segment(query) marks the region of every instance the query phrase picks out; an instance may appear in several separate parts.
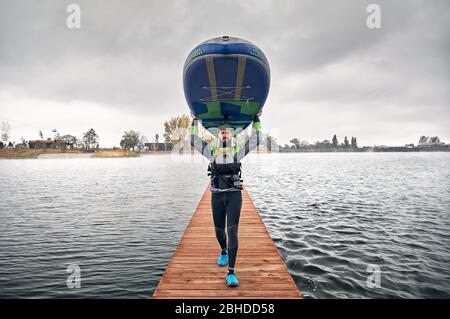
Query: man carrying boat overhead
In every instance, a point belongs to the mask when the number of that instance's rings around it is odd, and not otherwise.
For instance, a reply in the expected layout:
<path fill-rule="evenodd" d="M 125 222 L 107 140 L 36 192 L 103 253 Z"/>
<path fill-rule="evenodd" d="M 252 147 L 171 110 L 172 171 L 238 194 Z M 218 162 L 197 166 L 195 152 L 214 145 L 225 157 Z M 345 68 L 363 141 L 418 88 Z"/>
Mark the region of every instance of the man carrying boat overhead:
<path fill-rule="evenodd" d="M 241 145 L 237 145 L 233 146 L 233 129 L 229 126 L 225 124 L 220 126 L 216 146 L 202 140 L 198 135 L 198 118 L 193 115 L 192 125 L 190 131 L 191 145 L 209 160 L 208 174 L 211 178 L 211 204 L 216 237 L 221 248 L 221 252 L 217 262 L 219 267 L 225 267 L 228 263 L 228 272 L 226 276 L 226 284 L 230 287 L 235 287 L 239 285 L 235 272 L 235 265 L 238 247 L 238 228 L 242 202 L 241 160 L 252 150 L 258 146 L 260 142 L 261 123 L 259 117 L 260 113 L 253 117 L 252 129 L 252 133 L 248 140 Z"/>

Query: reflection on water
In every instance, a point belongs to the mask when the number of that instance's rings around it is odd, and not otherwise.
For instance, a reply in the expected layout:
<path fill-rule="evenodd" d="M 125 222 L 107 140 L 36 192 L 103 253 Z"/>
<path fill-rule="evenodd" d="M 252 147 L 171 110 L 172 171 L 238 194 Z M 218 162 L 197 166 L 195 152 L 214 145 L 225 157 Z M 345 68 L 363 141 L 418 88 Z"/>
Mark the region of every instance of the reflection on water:
<path fill-rule="evenodd" d="M 251 155 L 244 160 L 244 179 L 248 190 L 265 221 L 297 284 L 305 296 L 318 298 L 329 297 L 450 297 L 450 218 L 450 153 L 412 154 L 352 154 L 279 154 Z M 169 156 L 146 156 L 141 158 L 0 160 L 0 297 L 44 297 L 149 298 L 180 239 L 207 183 L 206 162 L 173 161 Z M 66 285 L 68 265 L 79 265 L 81 269 L 81 288 L 68 289 Z M 373 266 L 380 268 L 380 288 L 368 288 L 366 281 Z"/>

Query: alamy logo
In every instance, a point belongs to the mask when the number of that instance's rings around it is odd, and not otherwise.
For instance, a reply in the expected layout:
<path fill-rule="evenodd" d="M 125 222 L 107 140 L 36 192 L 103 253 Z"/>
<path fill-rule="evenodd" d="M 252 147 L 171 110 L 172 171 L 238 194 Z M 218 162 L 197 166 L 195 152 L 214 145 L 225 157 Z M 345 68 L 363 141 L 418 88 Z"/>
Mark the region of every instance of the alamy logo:
<path fill-rule="evenodd" d="M 367 6 L 366 11 L 368 13 L 370 13 L 366 20 L 366 24 L 369 29 L 380 29 L 381 27 L 381 7 L 377 4 L 371 4 Z"/>
<path fill-rule="evenodd" d="M 367 272 L 371 273 L 368 277 L 366 281 L 367 287 L 370 288 L 380 288 L 381 286 L 381 271 L 380 266 L 374 265 L 368 265 L 367 270 Z"/>
<path fill-rule="evenodd" d="M 81 27 L 81 7 L 77 4 L 71 4 L 67 6 L 66 13 L 70 13 L 66 21 L 66 26 L 70 29 L 80 29 Z"/>
<path fill-rule="evenodd" d="M 69 275 L 66 281 L 67 287 L 71 289 L 76 288 L 81 288 L 81 270 L 79 266 L 75 264 L 70 264 L 67 268 L 66 270 Z"/>

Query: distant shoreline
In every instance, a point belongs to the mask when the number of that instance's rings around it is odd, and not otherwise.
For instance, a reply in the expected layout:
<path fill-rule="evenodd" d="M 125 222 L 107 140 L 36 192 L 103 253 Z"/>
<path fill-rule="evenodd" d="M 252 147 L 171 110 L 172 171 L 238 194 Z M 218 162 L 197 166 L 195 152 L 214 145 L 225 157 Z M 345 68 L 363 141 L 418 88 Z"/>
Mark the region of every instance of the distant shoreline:
<path fill-rule="evenodd" d="M 133 158 L 145 156 L 165 156 L 173 154 L 169 151 L 139 152 L 116 150 L 102 150 L 95 152 L 84 152 L 77 150 L 68 150 L 64 151 L 56 150 L 18 150 L 4 149 L 0 151 L 0 159 L 61 159 L 84 158 Z M 421 149 L 417 148 L 404 150 L 393 147 L 376 149 L 371 148 L 350 150 L 299 150 L 272 152 L 268 152 L 264 150 L 253 152 L 261 154 L 276 153 L 282 154 L 304 153 L 420 153 L 443 152 L 450 152 L 450 147 L 438 149 Z"/>
<path fill-rule="evenodd" d="M 378 149 L 356 150 L 301 150 L 285 151 L 281 151 L 277 153 L 421 153 L 442 152 L 450 152 L 450 148 L 434 149 L 413 149 L 401 150 L 393 148 L 393 149 L 387 148 L 389 149 Z"/>
<path fill-rule="evenodd" d="M 94 152 L 84 152 L 80 150 L 68 150 L 48 149 L 44 150 L 26 149 L 22 150 L 6 149 L 0 149 L 0 159 L 52 159 L 87 158 L 120 158 L 139 157 L 144 154 L 132 151 L 114 150 L 101 150 Z M 144 155 L 154 155 L 150 153 Z"/>

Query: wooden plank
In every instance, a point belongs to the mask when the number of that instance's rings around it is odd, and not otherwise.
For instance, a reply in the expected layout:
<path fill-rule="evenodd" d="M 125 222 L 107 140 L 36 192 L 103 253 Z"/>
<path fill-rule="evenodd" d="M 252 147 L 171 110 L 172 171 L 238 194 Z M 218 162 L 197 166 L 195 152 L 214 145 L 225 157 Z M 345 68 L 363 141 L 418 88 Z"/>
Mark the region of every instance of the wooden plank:
<path fill-rule="evenodd" d="M 153 294 L 153 298 L 176 299 L 213 299 L 221 298 L 244 299 L 248 298 L 257 299 L 297 299 L 302 297 L 281 256 L 273 242 L 270 235 L 247 192 L 243 190 L 243 203 L 239 227 L 239 248 L 235 268 L 240 284 L 237 288 L 227 288 L 225 281 L 227 267 L 217 267 L 217 258 L 220 252 L 220 247 L 215 237 L 211 208 L 211 193 L 208 187 L 205 191 L 184 233 L 182 238 Z"/>
<path fill-rule="evenodd" d="M 293 289 L 283 290 L 245 290 L 238 288 L 226 289 L 207 290 L 189 289 L 156 289 L 152 298 L 181 299 L 185 298 L 194 299 L 208 299 L 212 298 L 216 299 L 242 298 L 258 299 L 262 298 L 279 299 L 296 299 L 300 298 L 299 292 Z"/>

